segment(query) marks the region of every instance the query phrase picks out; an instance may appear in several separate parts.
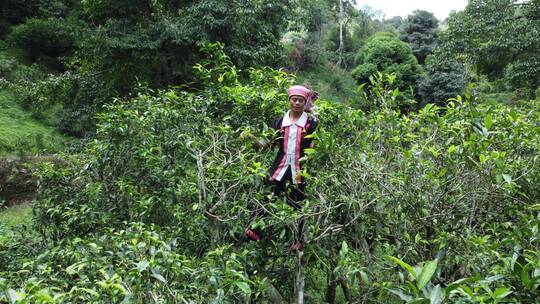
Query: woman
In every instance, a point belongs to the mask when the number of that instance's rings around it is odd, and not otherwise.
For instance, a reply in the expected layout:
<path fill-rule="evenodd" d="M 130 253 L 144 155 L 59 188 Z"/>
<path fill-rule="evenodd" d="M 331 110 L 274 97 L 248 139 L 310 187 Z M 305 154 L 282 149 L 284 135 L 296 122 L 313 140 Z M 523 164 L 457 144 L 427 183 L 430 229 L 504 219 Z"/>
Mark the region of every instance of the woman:
<path fill-rule="evenodd" d="M 313 147 L 313 142 L 309 135 L 313 133 L 317 127 L 318 121 L 310 114 L 312 106 L 312 102 L 318 98 L 318 93 L 310 90 L 303 86 L 296 85 L 288 89 L 289 111 L 282 117 L 274 121 L 272 127 L 279 136 L 274 140 L 265 145 L 260 143 L 252 134 L 251 138 L 259 148 L 278 145 L 279 149 L 275 159 L 269 170 L 269 174 L 266 181 L 266 185 L 270 187 L 276 197 L 284 193 L 286 198 L 287 203 L 297 210 L 301 208 L 300 202 L 304 200 L 305 196 L 304 191 L 306 184 L 300 173 L 302 169 L 301 167 L 300 160 L 304 155 L 305 149 Z M 260 213 L 256 210 L 251 210 L 250 215 L 249 225 L 244 234 L 250 239 L 256 241 L 260 239 L 260 233 L 249 227 L 253 221 Z M 303 220 L 299 221 L 299 231 L 296 242 L 289 247 L 293 250 L 303 250 L 303 244 L 301 240 L 303 227 Z"/>

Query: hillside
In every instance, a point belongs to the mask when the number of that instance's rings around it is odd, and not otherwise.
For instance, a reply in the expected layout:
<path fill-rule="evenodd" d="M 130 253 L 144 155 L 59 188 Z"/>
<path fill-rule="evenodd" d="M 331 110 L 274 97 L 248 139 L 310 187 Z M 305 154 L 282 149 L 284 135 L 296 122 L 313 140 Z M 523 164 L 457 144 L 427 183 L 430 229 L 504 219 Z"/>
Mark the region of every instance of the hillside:
<path fill-rule="evenodd" d="M 34 118 L 30 112 L 26 110 L 18 103 L 14 93 L 5 89 L 0 91 L 0 126 L 0 155 L 29 154 L 33 154 L 41 152 L 49 152 L 58 151 L 63 144 L 69 139 L 62 135 L 53 127 L 47 125 L 43 122 Z"/>

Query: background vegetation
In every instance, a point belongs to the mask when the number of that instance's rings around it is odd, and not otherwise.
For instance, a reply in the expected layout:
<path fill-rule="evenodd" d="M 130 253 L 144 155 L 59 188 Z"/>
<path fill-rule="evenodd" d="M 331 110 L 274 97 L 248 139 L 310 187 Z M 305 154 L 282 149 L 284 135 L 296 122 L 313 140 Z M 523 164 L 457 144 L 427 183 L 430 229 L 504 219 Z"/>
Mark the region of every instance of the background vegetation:
<path fill-rule="evenodd" d="M 464 11 L 453 13 L 445 20 L 437 20 L 430 12 L 418 10 L 405 18 L 377 19 L 370 9 L 358 10 L 351 0 L 216 1 L 7 0 L 0 4 L 0 208 L 17 204 L 0 212 L 0 303 L 518 303 L 535 303 L 540 296 L 539 192 L 540 174 L 540 64 L 540 2 L 510 0 L 470 1 Z M 261 242 L 247 242 L 243 235 L 249 208 L 263 205 L 269 194 L 262 184 L 274 151 L 260 151 L 241 139 L 246 132 L 265 139 L 270 134 L 268 124 L 286 110 L 286 87 L 302 82 L 321 93 L 314 112 L 322 124 L 314 135 L 316 146 L 307 153 L 308 198 L 298 212 L 277 197 L 264 204 L 268 216 L 255 222 L 265 233 Z M 304 252 L 287 251 L 300 217 L 306 221 Z"/>

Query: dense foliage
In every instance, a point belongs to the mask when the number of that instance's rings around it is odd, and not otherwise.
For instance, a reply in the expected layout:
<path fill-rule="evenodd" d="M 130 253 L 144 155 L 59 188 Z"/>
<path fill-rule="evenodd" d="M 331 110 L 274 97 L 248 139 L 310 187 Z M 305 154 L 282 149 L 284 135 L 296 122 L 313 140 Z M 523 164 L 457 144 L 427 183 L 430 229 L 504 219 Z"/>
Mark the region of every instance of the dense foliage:
<path fill-rule="evenodd" d="M 427 56 L 432 53 L 436 46 L 437 42 L 437 34 L 439 22 L 435 16 L 431 12 L 420 10 L 416 10 L 412 14 L 407 16 L 399 26 L 400 34 L 400 39 L 409 43 L 415 56 L 420 64 L 424 64 Z"/>
<path fill-rule="evenodd" d="M 378 302 L 423 301 L 476 303 L 491 301 L 524 302 L 537 298 L 540 247 L 534 235 L 540 221 L 537 208 L 540 159 L 537 155 L 540 139 L 538 101 L 518 107 L 484 104 L 468 93 L 443 108 L 428 105 L 419 112 L 403 116 L 397 108 L 400 92 L 393 87 L 394 76 L 375 76 L 361 102 L 376 102 L 381 110 L 367 113 L 346 105 L 327 101 L 318 101 L 316 113 L 322 123 L 315 135 L 317 144 L 306 159 L 308 164 L 309 198 L 298 213 L 279 199 L 265 203 L 269 215 L 256 223 L 265 230 L 264 241 L 248 244 L 241 235 L 247 221 L 248 207 L 266 201 L 262 180 L 274 152 L 256 150 L 237 135 L 247 131 L 262 137 L 269 135 L 267 124 L 286 109 L 285 89 L 293 80 L 285 73 L 269 69 L 252 69 L 247 79 L 239 79 L 239 72 L 216 47 L 209 47 L 210 59 L 195 67 L 199 90 L 181 88 L 158 92 L 142 92 L 130 101 L 117 101 L 100 116 L 97 136 L 83 154 L 65 158 L 65 166 L 43 165 L 39 171 L 39 194 L 34 206 L 38 245 L 21 246 L 16 236 L 1 249 L 0 287 L 6 291 L 0 300 L 27 303 L 49 300 L 104 303 L 130 301 L 138 303 L 172 301 L 231 303 L 247 301 L 282 303 L 297 298 L 298 291 L 305 291 L 305 301 L 314 303 L 344 301 Z M 299 217 L 305 217 L 307 246 L 303 253 L 290 254 L 286 251 Z"/>
<path fill-rule="evenodd" d="M 396 77 L 396 86 L 403 91 L 414 89 L 415 92 L 418 82 L 422 76 L 422 69 L 414 55 L 409 45 L 399 40 L 397 36 L 391 33 L 383 33 L 376 33 L 368 39 L 363 47 L 358 51 L 356 59 L 357 67 L 351 72 L 360 84 L 369 82 L 369 78 L 378 71 L 387 74 L 395 73 Z"/>
<path fill-rule="evenodd" d="M 9 0 L 0 2 L 0 153 L 10 154 L 0 160 L 0 209 L 37 191 L 31 208 L 33 222 L 15 226 L 0 212 L 0 303 L 529 303 L 536 303 L 540 297 L 540 165 L 539 0 L 469 0 L 467 8 L 440 24 L 429 11 L 417 11 L 404 19 L 397 17 L 380 21 L 380 11 L 357 9 L 353 0 L 220 1 Z M 265 142 L 276 135 L 268 125 L 287 110 L 286 90 L 292 83 L 305 83 L 321 93 L 313 114 L 321 122 L 313 137 L 315 144 L 301 161 L 306 164 L 307 196 L 300 210 L 295 210 L 264 187 L 264 180 L 275 151 L 256 148 L 247 137 Z M 263 209 L 265 215 L 253 223 L 263 236 L 259 242 L 249 242 L 244 235 L 250 209 Z M 54 155 L 67 140 L 56 131 L 84 138 L 60 156 Z M 300 220 L 305 221 L 303 252 L 288 249 L 297 239 Z M 29 153 L 48 154 L 28 158 Z"/>
<path fill-rule="evenodd" d="M 463 60 L 476 68 L 479 73 L 487 75 L 491 80 L 504 78 L 506 86 L 510 89 L 522 88 L 526 90 L 525 95 L 530 98 L 534 96 L 534 91 L 540 84 L 540 61 L 538 51 L 540 47 L 540 3 L 536 0 L 525 1 L 509 0 L 486 1 L 480 0 L 470 0 L 464 11 L 453 14 L 448 21 L 448 29 L 441 34 L 441 41 L 447 56 Z"/>
<path fill-rule="evenodd" d="M 141 85 L 157 89 L 188 82 L 193 78 L 191 66 L 200 60 L 199 46 L 210 41 L 223 42 L 234 63 L 243 68 L 259 65 L 277 66 L 282 56 L 281 36 L 288 27 L 287 10 L 295 5 L 290 1 L 216 1 L 212 0 L 179 2 L 175 1 L 34 1 L 35 12 L 18 11 L 14 5 L 19 2 L 10 0 L 8 4 L 1 4 L 5 14 L 21 14 L 20 19 L 9 21 L 10 26 L 5 39 L 9 46 L 21 48 L 27 61 L 47 67 L 50 73 L 38 79 L 11 81 L 14 88 L 31 110 L 37 113 L 54 108 L 61 112 L 58 127 L 62 132 L 79 137 L 89 136 L 94 133 L 96 121 L 93 117 L 113 98 L 130 96 Z"/>
<path fill-rule="evenodd" d="M 21 53 L 19 65 L 0 66 L 0 71 L 22 103 L 36 118 L 55 117 L 47 120 L 63 133 L 79 137 L 90 137 L 96 129 L 96 115 L 113 99 L 135 96 L 140 88 L 161 89 L 193 81 L 192 65 L 203 59 L 198 46 L 210 41 L 222 41 L 232 61 L 242 70 L 257 66 L 284 67 L 299 74 L 302 81 L 320 87 L 320 91 L 333 99 L 353 100 L 352 78 L 366 84 L 375 72 L 395 72 L 400 89 L 404 91 L 410 86 L 415 90 L 411 96 L 420 104 L 443 101 L 462 92 L 469 80 L 483 82 L 487 74 L 489 82 L 477 87 L 491 89 L 483 93 L 510 92 L 508 99 L 533 98 L 539 85 L 539 74 L 537 53 L 540 29 L 537 1 L 471 1 L 465 11 L 454 14 L 438 29 L 438 22 L 431 13 L 419 10 L 404 19 L 397 17 L 382 21 L 376 19 L 378 13 L 366 7 L 358 10 L 353 1 L 333 0 L 227 1 L 204 0 L 196 1 L 138 1 L 6 0 L 0 6 L 0 53 L 5 47 Z M 358 58 L 372 52 L 368 46 L 388 33 L 373 37 L 378 32 L 399 32 L 399 37 L 409 45 L 420 64 L 424 64 L 427 56 L 434 51 L 439 29 L 441 38 L 440 55 L 423 69 L 416 66 L 401 49 L 394 54 L 379 54 L 381 59 Z M 387 41 L 379 46 L 402 49 L 404 45 L 398 46 Z"/>
<path fill-rule="evenodd" d="M 428 56 L 425 66 L 426 76 L 420 81 L 419 90 L 423 106 L 427 103 L 445 103 L 450 99 L 458 95 L 462 94 L 467 85 L 471 80 L 471 78 L 468 67 L 461 62 L 447 58 L 440 52 Z"/>

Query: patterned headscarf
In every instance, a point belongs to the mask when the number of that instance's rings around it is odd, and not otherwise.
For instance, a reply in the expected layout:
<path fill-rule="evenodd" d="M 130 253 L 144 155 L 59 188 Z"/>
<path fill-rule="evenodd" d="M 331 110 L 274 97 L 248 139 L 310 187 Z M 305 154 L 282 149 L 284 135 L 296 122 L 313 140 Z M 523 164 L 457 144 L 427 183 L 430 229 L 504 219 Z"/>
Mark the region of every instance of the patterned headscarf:
<path fill-rule="evenodd" d="M 304 108 L 305 112 L 311 112 L 313 106 L 313 102 L 319 97 L 319 93 L 312 91 L 307 88 L 303 86 L 297 85 L 293 86 L 288 89 L 288 94 L 289 98 L 294 95 L 301 96 L 305 98 L 306 100 L 305 106 Z"/>

